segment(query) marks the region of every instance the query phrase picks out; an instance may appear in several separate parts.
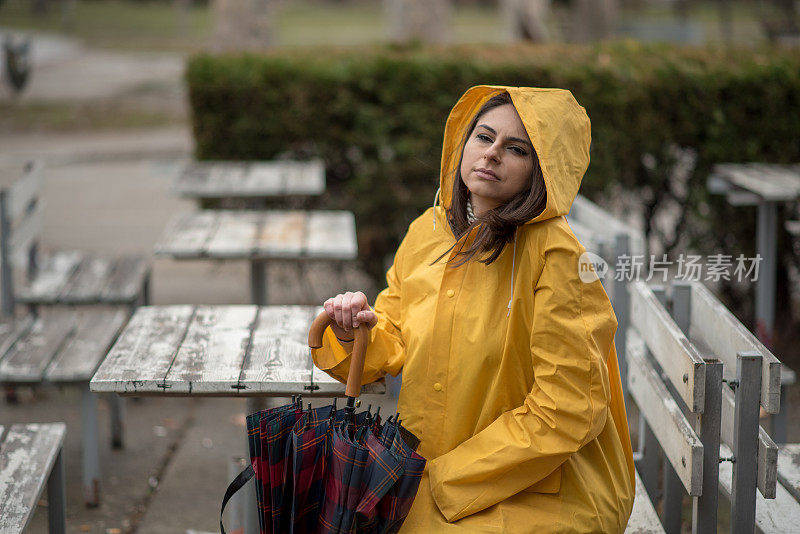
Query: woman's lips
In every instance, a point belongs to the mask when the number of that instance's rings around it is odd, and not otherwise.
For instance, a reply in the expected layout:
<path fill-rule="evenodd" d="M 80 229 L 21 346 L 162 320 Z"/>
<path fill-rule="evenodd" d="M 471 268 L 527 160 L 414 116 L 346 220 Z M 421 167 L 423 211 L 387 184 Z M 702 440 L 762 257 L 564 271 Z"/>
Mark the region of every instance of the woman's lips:
<path fill-rule="evenodd" d="M 495 181 L 499 181 L 498 177 L 491 171 L 483 168 L 475 169 L 475 174 L 479 177 L 488 180 Z"/>

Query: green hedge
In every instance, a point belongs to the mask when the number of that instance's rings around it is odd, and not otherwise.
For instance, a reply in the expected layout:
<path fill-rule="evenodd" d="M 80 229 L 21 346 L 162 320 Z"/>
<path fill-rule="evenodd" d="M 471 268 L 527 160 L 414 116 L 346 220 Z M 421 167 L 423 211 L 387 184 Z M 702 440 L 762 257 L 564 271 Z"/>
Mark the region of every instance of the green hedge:
<path fill-rule="evenodd" d="M 569 88 L 587 111 L 593 126 L 592 161 L 581 191 L 594 199 L 620 191 L 636 192 L 645 200 L 648 223 L 670 197 L 681 207 L 693 245 L 708 254 L 719 251 L 752 253 L 753 220 L 706 193 L 705 180 L 714 162 L 757 161 L 783 162 L 800 161 L 800 54 L 789 50 L 703 49 L 621 43 L 599 46 L 478 46 L 438 48 L 308 49 L 264 55 L 219 56 L 201 55 L 191 58 L 187 73 L 198 159 L 253 159 L 281 157 L 323 157 L 327 165 L 329 190 L 326 205 L 356 210 L 361 256 L 370 272 L 382 282 L 384 256 L 394 250 L 410 221 L 430 205 L 436 188 L 444 122 L 450 109 L 467 88 L 479 84 L 556 87 Z M 698 153 L 697 167 L 688 184 L 688 196 L 669 183 L 669 146 L 691 147 Z"/>

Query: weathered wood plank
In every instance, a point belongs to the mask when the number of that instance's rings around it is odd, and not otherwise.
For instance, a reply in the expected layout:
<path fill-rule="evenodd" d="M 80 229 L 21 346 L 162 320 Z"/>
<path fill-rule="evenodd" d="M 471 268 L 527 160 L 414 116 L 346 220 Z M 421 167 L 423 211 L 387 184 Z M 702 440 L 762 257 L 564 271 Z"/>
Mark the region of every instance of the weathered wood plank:
<path fill-rule="evenodd" d="M 286 179 L 285 194 L 292 195 L 315 195 L 323 193 L 326 187 L 324 162 L 321 160 L 312 160 L 303 162 L 286 162 L 283 164 L 288 164 L 288 175 Z"/>
<path fill-rule="evenodd" d="M 608 242 L 613 243 L 615 234 L 627 234 L 630 239 L 631 254 L 645 254 L 645 246 L 643 234 L 622 221 L 614 217 L 607 211 L 582 195 L 577 195 L 572 204 L 568 217 L 570 221 L 575 221 L 593 230 L 594 234 L 605 234 Z"/>
<path fill-rule="evenodd" d="M 155 248 L 155 254 L 160 255 L 166 255 L 178 258 L 195 258 L 201 255 L 206 243 L 215 231 L 218 224 L 218 213 L 213 211 L 203 211 L 196 213 L 186 214 L 177 216 L 170 221 Z"/>
<path fill-rule="evenodd" d="M 768 413 L 777 413 L 780 409 L 781 363 L 749 330 L 747 330 L 736 318 L 702 283 L 694 282 L 692 288 L 689 337 L 703 342 L 724 365 L 724 377 L 729 380 L 735 377 L 737 357 L 737 352 L 752 351 L 762 354 L 762 366 L 761 404 Z"/>
<path fill-rule="evenodd" d="M 683 414 L 681 409 L 672 397 L 656 371 L 647 361 L 644 350 L 644 343 L 632 329 L 629 332 L 627 351 L 629 366 L 628 384 L 629 390 L 641 412 L 652 429 L 666 456 L 670 461 L 688 493 L 693 496 L 700 495 L 702 490 L 702 474 L 703 446 L 699 438 Z"/>
<path fill-rule="evenodd" d="M 632 512 L 625 531 L 628 534 L 659 534 L 665 532 L 661 523 L 658 515 L 649 498 L 645 488 L 639 476 L 638 472 L 635 472 L 635 497 Z"/>
<path fill-rule="evenodd" d="M 77 316 L 77 324 L 75 333 L 60 352 L 56 356 L 47 370 L 45 379 L 50 382 L 86 382 L 90 380 L 123 328 L 128 318 L 128 311 L 120 308 L 97 308 L 91 307 L 74 312 Z"/>
<path fill-rule="evenodd" d="M 308 345 L 308 330 L 313 320 L 322 308 L 310 306 L 270 306 L 261 308 L 245 363 L 242 369 L 240 383 L 242 393 L 255 391 L 269 393 L 283 392 L 287 394 L 308 393 L 303 387 L 311 384 L 311 360 Z"/>
<path fill-rule="evenodd" d="M 647 347 L 662 367 L 663 371 L 693 414 L 703 412 L 704 402 L 705 365 L 701 356 L 683 333 L 664 307 L 660 304 L 650 288 L 643 281 L 634 281 L 630 286 L 630 314 L 631 324 L 647 342 Z"/>
<path fill-rule="evenodd" d="M 255 252 L 257 256 L 278 258 L 285 257 L 297 257 L 303 253 L 303 239 L 308 221 L 306 213 L 298 210 L 287 210 L 285 211 L 269 211 L 264 213 L 261 227 L 256 239 Z"/>
<path fill-rule="evenodd" d="M 748 168 L 755 174 L 761 176 L 763 181 L 768 181 L 773 187 L 781 189 L 786 196 L 786 200 L 800 198 L 800 173 L 798 173 L 788 166 L 774 164 L 756 163 L 749 163 Z"/>
<path fill-rule="evenodd" d="M 313 258 L 348 259 L 354 259 L 357 255 L 357 246 L 354 214 L 344 211 L 311 211 L 309 215 L 304 246 L 306 256 Z"/>
<path fill-rule="evenodd" d="M 230 394 L 235 391 L 232 387 L 238 384 L 242 368 L 256 319 L 258 308 L 254 306 L 199 306 L 171 368 L 164 381 L 165 387 L 173 393 L 183 392 L 192 394 L 219 393 Z"/>
<path fill-rule="evenodd" d="M 778 462 L 778 477 L 781 483 L 784 487 L 796 500 L 800 502 L 800 444 L 784 444 L 779 447 Z"/>
<path fill-rule="evenodd" d="M 75 273 L 68 282 L 63 290 L 59 299 L 61 302 L 78 304 L 95 303 L 99 301 L 102 289 L 106 282 L 108 277 L 112 270 L 112 263 L 110 259 L 95 257 L 93 258 L 86 258 L 80 265 Z"/>
<path fill-rule="evenodd" d="M 0 532 L 7 533 L 23 532 L 29 524 L 59 451 L 63 444 L 66 427 L 62 422 L 50 424 L 16 424 L 11 427 L 0 449 Z"/>
<path fill-rule="evenodd" d="M 0 321 L 0 362 L 4 357 L 18 340 L 29 332 L 35 323 L 35 319 L 32 315 L 28 315 L 20 319 L 5 318 Z"/>
<path fill-rule="evenodd" d="M 262 224 L 263 217 L 259 212 L 239 211 L 218 211 L 218 225 L 206 244 L 204 248 L 205 255 L 212 258 L 230 259 L 248 257 L 252 256 L 256 246 L 256 240 Z"/>
<path fill-rule="evenodd" d="M 145 278 L 148 274 L 150 268 L 145 258 L 134 256 L 127 256 L 115 259 L 113 266 L 113 270 L 103 286 L 100 296 L 101 302 L 109 304 L 128 304 L 137 300 L 141 295 Z"/>
<path fill-rule="evenodd" d="M 238 191 L 233 190 L 227 192 L 229 196 L 255 197 L 260 196 L 274 196 L 286 194 L 287 176 L 288 166 L 280 162 L 253 162 L 249 166 L 245 179 Z"/>
<path fill-rule="evenodd" d="M 777 479 L 777 469 L 778 447 L 763 428 L 759 427 L 757 462 L 758 463 L 757 482 L 760 492 L 768 499 L 774 498 Z M 722 443 L 733 449 L 734 445 L 734 429 L 735 395 L 726 385 L 723 389 L 721 412 L 720 438 Z"/>
<path fill-rule="evenodd" d="M 77 269 L 82 259 L 80 252 L 75 251 L 57 253 L 43 260 L 39 267 L 39 271 L 30 285 L 20 287 L 16 294 L 16 299 L 21 302 L 38 303 L 52 303 L 57 302 L 64 288 Z"/>
<path fill-rule="evenodd" d="M 757 491 L 756 496 L 756 531 L 766 534 L 781 534 L 798 531 L 798 518 L 800 518 L 800 505 L 783 486 L 778 485 L 776 491 L 775 499 L 767 499 Z M 725 497 L 730 499 L 732 482 L 733 467 L 730 462 L 720 462 L 719 474 L 720 489 Z M 720 456 L 731 456 L 732 452 L 726 445 L 720 445 Z"/>
<path fill-rule="evenodd" d="M 15 343 L 0 363 L 0 382 L 12 383 L 19 382 L 41 382 L 49 365 L 75 331 L 76 325 L 74 316 L 71 314 L 58 317 L 52 320 L 38 319 L 29 332 Z"/>
<path fill-rule="evenodd" d="M 167 375 L 194 313 L 194 306 L 176 306 L 142 307 L 138 308 L 131 320 L 100 366 L 90 384 L 92 391 L 101 392 L 134 393 L 145 392 L 162 392 L 163 388 L 159 387 Z"/>

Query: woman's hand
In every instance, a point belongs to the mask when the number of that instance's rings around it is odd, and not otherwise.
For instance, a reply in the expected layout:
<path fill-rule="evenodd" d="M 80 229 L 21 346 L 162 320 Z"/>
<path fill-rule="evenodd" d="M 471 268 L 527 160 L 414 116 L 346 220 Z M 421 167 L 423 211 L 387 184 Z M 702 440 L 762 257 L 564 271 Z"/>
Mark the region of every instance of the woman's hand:
<path fill-rule="evenodd" d="M 329 317 L 336 322 L 330 325 L 334 333 L 340 340 L 344 341 L 353 339 L 352 329 L 365 322 L 370 330 L 377 322 L 377 317 L 368 304 L 366 295 L 361 291 L 339 294 L 326 300 L 323 305 Z"/>

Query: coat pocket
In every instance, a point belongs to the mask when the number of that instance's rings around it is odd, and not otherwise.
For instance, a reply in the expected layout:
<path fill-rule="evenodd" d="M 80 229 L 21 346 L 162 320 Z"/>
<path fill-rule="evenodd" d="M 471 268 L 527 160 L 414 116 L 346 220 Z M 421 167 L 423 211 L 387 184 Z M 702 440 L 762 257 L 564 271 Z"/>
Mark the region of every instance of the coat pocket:
<path fill-rule="evenodd" d="M 559 492 L 560 490 L 562 474 L 562 466 L 558 466 L 552 473 L 522 491 L 524 492 L 541 493 L 546 493 L 550 494 Z"/>

